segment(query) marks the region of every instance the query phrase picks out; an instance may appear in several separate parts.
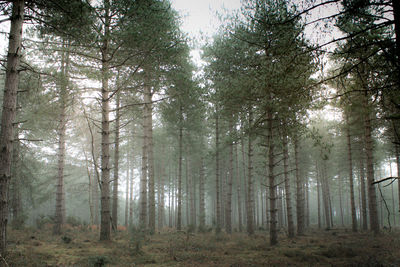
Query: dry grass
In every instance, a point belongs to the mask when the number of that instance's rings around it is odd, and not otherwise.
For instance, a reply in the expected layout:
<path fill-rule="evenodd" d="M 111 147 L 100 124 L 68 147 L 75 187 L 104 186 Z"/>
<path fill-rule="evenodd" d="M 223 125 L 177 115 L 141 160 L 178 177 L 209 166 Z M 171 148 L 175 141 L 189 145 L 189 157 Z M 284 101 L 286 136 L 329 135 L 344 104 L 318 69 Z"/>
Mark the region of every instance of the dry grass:
<path fill-rule="evenodd" d="M 230 235 L 222 233 L 216 236 L 214 233 L 190 234 L 165 230 L 158 234 L 144 237 L 140 242 L 141 248 L 137 251 L 134 244 L 126 232 L 119 232 L 113 235 L 113 242 L 98 242 L 98 232 L 71 230 L 64 234 L 67 238 L 52 236 L 49 230 L 36 231 L 32 229 L 27 229 L 23 231 L 10 231 L 9 238 L 9 252 L 5 259 L 9 266 L 117 266 L 125 267 L 138 266 L 229 266 L 233 267 L 258 266 L 400 266 L 400 232 L 383 233 L 379 238 L 367 233 L 354 234 L 345 230 L 327 231 L 311 231 L 305 236 L 289 239 L 282 235 L 278 245 L 271 247 L 268 243 L 268 235 L 264 232 L 258 232 L 254 237 L 249 237 L 245 234 L 237 233 Z M 65 242 L 69 237 L 72 242 Z"/>

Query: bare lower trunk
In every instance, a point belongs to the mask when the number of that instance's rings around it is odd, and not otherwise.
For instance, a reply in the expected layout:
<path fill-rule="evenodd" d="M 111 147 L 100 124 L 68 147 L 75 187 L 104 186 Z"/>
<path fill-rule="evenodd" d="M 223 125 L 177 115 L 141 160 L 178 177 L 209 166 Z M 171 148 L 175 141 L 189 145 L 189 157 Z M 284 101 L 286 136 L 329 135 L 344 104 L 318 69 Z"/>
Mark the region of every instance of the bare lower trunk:
<path fill-rule="evenodd" d="M 216 111 L 216 162 L 216 189 L 215 187 L 216 193 L 216 230 L 218 233 L 221 229 L 221 210 L 220 189 L 220 181 L 219 152 L 219 119 L 218 108 Z"/>
<path fill-rule="evenodd" d="M 242 232 L 242 207 L 241 188 L 241 180 L 242 182 L 241 176 L 239 172 L 238 150 L 238 143 L 236 143 L 235 146 L 235 152 L 236 170 L 236 174 L 237 192 L 237 200 L 238 218 L 238 228 L 239 232 Z"/>
<path fill-rule="evenodd" d="M 6 74 L 3 99 L 3 105 L 1 121 L 0 142 L 0 254 L 3 255 L 6 251 L 8 212 L 8 189 L 10 177 L 13 145 L 12 145 L 14 136 L 13 129 L 13 125 L 16 115 L 16 109 L 17 93 L 19 81 L 19 68 L 22 46 L 21 48 L 22 28 L 24 17 L 24 0 L 17 0 L 13 2 L 9 40 L 8 52 L 7 57 Z"/>
<path fill-rule="evenodd" d="M 316 164 L 316 170 L 317 188 L 317 206 L 318 212 L 317 210 L 318 222 L 318 228 L 320 229 L 322 228 L 321 221 L 321 195 L 320 197 L 321 186 L 320 179 L 321 181 L 320 169 L 317 161 Z"/>
<path fill-rule="evenodd" d="M 253 152 L 252 141 L 252 136 L 251 132 L 249 132 L 248 139 L 248 171 L 247 175 L 248 179 L 247 188 L 247 199 L 246 203 L 247 215 L 247 231 L 249 235 L 253 235 L 254 233 L 253 213 L 254 201 L 253 196 L 253 192 L 252 163 Z M 251 107 L 250 106 L 249 113 L 249 130 L 252 126 L 253 122 L 253 112 Z"/>
<path fill-rule="evenodd" d="M 340 214 L 341 222 L 341 226 L 344 227 L 344 216 L 342 196 L 343 196 L 342 189 L 342 178 L 340 174 L 338 175 L 339 193 L 339 204 Z"/>
<path fill-rule="evenodd" d="M 368 230 L 367 202 L 366 197 L 365 179 L 364 166 L 363 160 L 364 159 L 360 158 L 359 163 L 359 168 L 360 176 L 359 176 L 361 188 L 360 187 L 361 193 L 361 202 L 362 224 L 362 228 L 364 231 Z"/>
<path fill-rule="evenodd" d="M 353 173 L 352 155 L 351 144 L 350 128 L 348 115 L 346 113 L 346 121 L 347 125 L 346 129 L 347 141 L 348 159 L 349 167 L 349 175 L 350 195 L 351 210 L 352 222 L 352 230 L 353 232 L 357 232 L 357 222 L 355 204 L 354 190 Z"/>
<path fill-rule="evenodd" d="M 129 224 L 129 189 L 130 171 L 130 159 L 128 155 L 127 162 L 126 179 L 125 197 L 125 221 L 124 225 L 128 228 Z M 128 142 L 128 150 L 129 148 L 129 140 Z"/>
<path fill-rule="evenodd" d="M 267 114 L 268 118 L 268 131 L 267 135 L 268 153 L 268 183 L 269 187 L 270 213 L 270 244 L 275 246 L 278 242 L 277 237 L 277 207 L 276 203 L 277 197 L 277 187 L 275 183 L 274 165 L 274 154 L 273 131 L 273 117 L 272 110 L 268 108 Z"/>
<path fill-rule="evenodd" d="M 57 175 L 56 198 L 55 221 L 53 232 L 53 234 L 59 235 L 62 231 L 62 226 L 65 222 L 65 210 L 64 179 L 65 151 L 65 147 L 66 127 L 67 121 L 66 117 L 68 81 L 69 59 L 69 46 L 64 43 L 63 48 L 66 48 L 67 51 L 62 53 L 61 64 L 61 76 L 62 78 L 59 86 L 60 90 L 59 97 L 60 111 L 59 115 L 60 117 L 59 121 L 58 134 L 58 171 Z"/>
<path fill-rule="evenodd" d="M 200 165 L 199 188 L 199 228 L 202 232 L 204 230 L 205 226 L 205 192 L 204 187 L 205 183 L 204 166 L 204 159 L 202 156 L 201 160 Z"/>
<path fill-rule="evenodd" d="M 148 167 L 147 162 L 148 164 L 147 155 L 148 150 L 147 147 L 148 143 L 147 138 L 147 118 L 146 118 L 148 113 L 146 110 L 148 105 L 144 105 L 143 115 L 142 122 L 143 134 L 142 149 L 141 168 L 140 191 L 140 207 L 139 224 L 141 228 L 147 228 L 147 177 Z"/>
<path fill-rule="evenodd" d="M 375 235 L 379 234 L 379 224 L 378 217 L 376 196 L 375 185 L 371 184 L 374 182 L 374 176 L 373 153 L 373 142 L 371 134 L 372 130 L 371 123 L 370 113 L 368 109 L 368 97 L 367 92 L 364 98 L 364 106 L 365 112 L 364 116 L 365 116 L 364 122 L 365 138 L 365 146 L 367 170 L 367 180 L 369 212 L 370 223 L 371 229 Z"/>
<path fill-rule="evenodd" d="M 225 210 L 225 214 L 226 226 L 225 228 L 227 233 L 232 233 L 232 196 L 233 176 L 233 143 L 232 139 L 229 143 L 229 172 L 227 184 L 227 198 Z M 232 123 L 233 118 L 231 117 L 229 120 L 229 130 L 231 134 L 232 137 L 233 135 L 233 121 Z"/>
<path fill-rule="evenodd" d="M 155 189 L 154 166 L 153 142 L 153 135 L 152 112 L 153 109 L 152 104 L 152 95 L 151 88 L 148 84 L 145 87 L 145 105 L 148 105 L 147 109 L 147 138 L 148 146 L 147 144 L 148 154 L 148 169 L 149 189 L 148 194 L 149 204 L 148 202 L 149 208 L 149 229 L 151 233 L 155 233 L 155 223 L 156 219 L 155 210 Z"/>
<path fill-rule="evenodd" d="M 321 175 L 322 195 L 324 207 L 325 220 L 326 228 L 329 229 L 331 228 L 330 207 L 328 185 L 327 173 L 326 168 L 326 162 L 327 161 L 323 160 L 322 165 Z"/>
<path fill-rule="evenodd" d="M 177 226 L 177 230 L 181 230 L 182 228 L 182 164 L 183 144 L 183 115 L 183 109 L 181 105 L 180 107 L 180 118 L 179 135 L 179 139 L 178 141 L 179 145 L 179 149 L 178 170 L 178 185 L 177 206 L 177 210 L 178 208 L 177 215 L 177 220 L 176 224 Z"/>
<path fill-rule="evenodd" d="M 158 190 L 159 199 L 158 208 L 158 229 L 160 230 L 163 228 L 164 224 L 164 183 L 165 169 L 164 162 L 162 159 L 160 162 L 160 166 Z"/>
<path fill-rule="evenodd" d="M 289 176 L 288 163 L 289 156 L 288 151 L 288 146 L 287 137 L 285 133 L 282 138 L 283 142 L 284 165 L 284 180 L 285 186 L 286 204 L 287 216 L 288 230 L 288 234 L 289 238 L 293 238 L 295 234 L 293 218 L 292 209 L 291 199 L 290 186 Z"/>
<path fill-rule="evenodd" d="M 114 171 L 113 188 L 112 217 L 113 229 L 117 231 L 118 221 L 118 197 L 119 175 L 119 139 L 120 117 L 120 95 L 119 90 L 116 94 L 116 108 L 115 129 L 115 140 L 114 161 Z"/>
<path fill-rule="evenodd" d="M 299 150 L 298 140 L 296 136 L 294 141 L 295 159 L 295 166 L 296 172 L 295 170 L 296 180 L 296 204 L 297 226 L 297 234 L 299 235 L 303 235 L 304 233 L 304 200 L 303 185 L 302 178 L 300 174 L 299 163 L 298 149 Z"/>

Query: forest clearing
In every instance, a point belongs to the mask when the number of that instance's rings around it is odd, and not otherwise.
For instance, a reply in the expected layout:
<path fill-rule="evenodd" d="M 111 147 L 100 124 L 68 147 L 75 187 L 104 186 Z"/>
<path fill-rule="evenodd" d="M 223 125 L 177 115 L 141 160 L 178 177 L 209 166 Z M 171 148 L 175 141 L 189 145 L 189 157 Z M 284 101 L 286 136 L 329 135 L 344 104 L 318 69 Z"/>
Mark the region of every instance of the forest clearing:
<path fill-rule="evenodd" d="M 0 0 L 0 111 L 0 266 L 330 266 L 400 266 L 400 0 L 20 0 Z"/>
<path fill-rule="evenodd" d="M 6 260 L 10 266 L 24 266 L 29 267 L 50 266 L 91 266 L 95 267 L 106 266 L 126 267 L 141 266 L 179 266 L 186 267 L 197 266 L 210 267 L 214 266 L 239 267 L 262 266 L 400 266 L 400 232 L 396 230 L 389 232 L 384 232 L 378 239 L 368 233 L 353 233 L 348 229 L 332 229 L 328 231 L 313 229 L 303 236 L 290 239 L 282 232 L 279 236 L 280 242 L 278 246 L 269 246 L 268 241 L 268 233 L 264 231 L 257 231 L 254 236 L 250 237 L 243 233 L 234 232 L 231 236 L 221 232 L 217 235 L 211 232 L 205 233 L 193 233 L 185 231 L 177 232 L 173 229 L 163 229 L 160 233 L 140 237 L 139 241 L 129 233 L 122 231 L 117 232 L 112 240 L 106 243 L 98 241 L 98 232 L 87 230 L 68 230 L 62 237 L 52 235 L 50 230 L 11 231 L 10 236 L 9 254 Z"/>

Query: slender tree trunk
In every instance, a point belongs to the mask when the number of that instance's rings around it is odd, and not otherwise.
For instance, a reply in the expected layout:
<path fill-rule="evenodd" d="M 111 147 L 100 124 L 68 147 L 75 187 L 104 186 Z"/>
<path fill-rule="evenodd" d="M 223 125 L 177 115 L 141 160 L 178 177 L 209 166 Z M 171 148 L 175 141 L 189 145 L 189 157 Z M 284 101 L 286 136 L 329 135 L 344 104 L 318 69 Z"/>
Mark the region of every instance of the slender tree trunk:
<path fill-rule="evenodd" d="M 11 172 L 11 166 L 13 145 L 12 145 L 14 136 L 13 129 L 13 125 L 16 115 L 16 111 L 17 93 L 19 81 L 19 67 L 22 47 L 21 46 L 23 19 L 24 20 L 24 0 L 16 0 L 13 1 L 9 39 L 6 70 L 6 74 L 3 98 L 3 105 L 1 121 L 0 140 L 0 224 L 0 254 L 4 255 L 6 251 L 7 237 L 8 209 L 8 190 Z"/>
<path fill-rule="evenodd" d="M 267 138 L 268 150 L 268 182 L 269 186 L 270 218 L 270 244 L 275 246 L 278 242 L 277 237 L 277 207 L 276 203 L 277 195 L 277 187 L 275 183 L 274 165 L 274 154 L 273 131 L 273 117 L 272 110 L 268 108 L 267 112 L 268 128 Z"/>
<path fill-rule="evenodd" d="M 158 213 L 158 229 L 161 230 L 164 226 L 164 206 L 165 202 L 164 197 L 164 184 L 165 168 L 164 161 L 165 160 L 161 159 L 160 164 L 160 170 L 159 175 L 160 175 L 158 188 L 159 188 L 158 194 L 159 194 Z"/>
<path fill-rule="evenodd" d="M 355 205 L 354 189 L 353 174 L 352 153 L 351 146 L 350 125 L 348 114 L 346 114 L 346 120 L 347 128 L 346 126 L 347 145 L 348 155 L 349 171 L 349 175 L 350 195 L 351 210 L 352 222 L 352 230 L 353 232 L 357 232 L 357 221 Z"/>
<path fill-rule="evenodd" d="M 305 226 L 308 227 L 309 227 L 310 223 L 310 209 L 309 192 L 309 183 L 307 179 L 305 182 L 305 196 L 306 200 L 305 211 L 306 216 Z"/>
<path fill-rule="evenodd" d="M 363 160 L 364 159 L 360 158 L 359 163 L 359 167 L 360 177 L 359 175 L 361 187 L 360 189 L 361 191 L 361 202 L 362 206 L 361 210 L 362 216 L 362 229 L 367 232 L 368 228 L 367 209 L 366 191 L 365 184 L 365 180 L 364 165 Z"/>
<path fill-rule="evenodd" d="M 374 182 L 374 176 L 373 153 L 373 142 L 371 134 L 372 132 L 370 113 L 368 109 L 369 106 L 368 101 L 368 95 L 366 91 L 364 98 L 364 106 L 365 112 L 364 117 L 365 143 L 366 160 L 367 168 L 368 197 L 369 213 L 371 230 L 373 231 L 375 235 L 379 235 L 379 225 L 377 207 L 376 194 L 375 185 L 371 184 Z"/>
<path fill-rule="evenodd" d="M 65 205 L 64 184 L 64 176 L 65 154 L 65 145 L 66 129 L 67 119 L 66 117 L 68 81 L 69 59 L 69 45 L 65 44 L 65 40 L 63 43 L 63 48 L 67 50 L 62 52 L 61 65 L 61 76 L 62 78 L 60 84 L 59 101 L 60 107 L 59 116 L 58 139 L 58 169 L 57 176 L 56 197 L 55 220 L 53 234 L 58 235 L 62 233 L 62 227 L 65 222 L 65 212 L 63 208 L 65 209 Z"/>
<path fill-rule="evenodd" d="M 114 160 L 114 169 L 113 190 L 112 219 L 113 227 L 116 232 L 118 225 L 118 195 L 119 173 L 119 139 L 120 117 L 120 93 L 121 92 L 117 91 L 116 96 L 116 108 L 115 129 L 115 139 Z"/>
<path fill-rule="evenodd" d="M 131 157 L 132 161 L 131 162 L 130 171 L 131 175 L 129 183 L 129 219 L 128 219 L 130 228 L 133 224 L 133 210 L 134 206 L 133 195 L 134 174 L 134 168 L 135 162 L 134 151 L 132 147 L 131 149 L 132 153 Z"/>
<path fill-rule="evenodd" d="M 243 231 L 242 222 L 242 207 L 241 188 L 241 180 L 242 182 L 241 176 L 239 172 L 238 150 L 238 143 L 236 143 L 235 146 L 235 152 L 236 170 L 236 174 L 237 192 L 237 200 L 238 218 L 238 228 L 239 232 L 242 232 Z"/>
<path fill-rule="evenodd" d="M 100 240 L 107 241 L 111 239 L 111 224 L 110 220 L 111 216 L 110 211 L 110 168 L 110 122 L 109 118 L 110 108 L 109 81 L 110 72 L 109 67 L 109 52 L 110 24 L 111 20 L 109 12 L 110 12 L 110 0 L 104 0 L 104 29 L 103 44 L 101 49 L 102 63 L 101 76 L 102 74 L 102 88 L 101 92 L 102 98 L 102 125 L 101 130 L 102 134 L 101 145 L 101 149 L 102 153 L 101 158 L 101 215 L 100 236 Z"/>
<path fill-rule="evenodd" d="M 179 137 L 179 141 L 178 139 L 179 146 L 179 150 L 178 171 L 178 189 L 177 204 L 178 208 L 177 221 L 177 230 L 182 230 L 182 163 L 183 143 L 183 108 L 181 104 L 180 109 L 180 116 Z"/>
<path fill-rule="evenodd" d="M 127 161 L 127 165 L 126 178 L 125 201 L 125 222 L 124 224 L 128 229 L 129 225 L 129 191 L 130 171 L 130 158 L 128 154 Z M 129 152 L 129 141 L 128 139 L 128 143 L 127 147 Z"/>
<path fill-rule="evenodd" d="M 342 199 L 343 194 L 342 193 L 342 179 L 340 174 L 340 172 L 338 176 L 339 184 L 339 202 L 340 214 L 341 222 L 341 226 L 344 227 L 344 215 Z"/>
<path fill-rule="evenodd" d="M 148 169 L 149 189 L 148 193 L 149 203 L 148 201 L 149 207 L 149 229 L 151 233 L 155 233 L 155 223 L 156 219 L 155 208 L 155 185 L 154 170 L 153 135 L 152 112 L 153 109 L 152 104 L 152 90 L 150 84 L 145 84 L 145 102 L 147 106 L 147 128 L 146 126 L 147 132 L 147 138 L 148 146 L 147 144 L 148 154 Z M 147 83 L 149 82 L 147 77 Z"/>
<path fill-rule="evenodd" d="M 317 206 L 318 212 L 317 210 L 318 222 L 318 228 L 320 229 L 322 228 L 321 219 L 321 198 L 320 194 L 321 190 L 321 181 L 320 168 L 318 162 L 316 162 L 316 170 L 317 188 Z"/>
<path fill-rule="evenodd" d="M 220 202 L 221 204 L 220 197 L 220 170 L 219 163 L 220 165 L 219 158 L 219 111 L 217 107 L 216 114 L 216 162 L 216 190 L 216 230 L 218 233 L 221 229 L 221 209 Z"/>
<path fill-rule="evenodd" d="M 142 121 L 143 135 L 142 148 L 141 169 L 140 192 L 140 207 L 139 224 L 141 228 L 147 228 L 147 182 L 148 162 L 148 151 L 147 147 L 148 143 L 147 137 L 148 139 L 147 121 L 148 123 L 147 117 L 149 113 L 147 111 L 148 105 L 143 105 L 143 116 Z M 146 102 L 146 100 L 143 101 Z"/>
<path fill-rule="evenodd" d="M 225 226 L 227 234 L 228 233 L 232 233 L 232 196 L 233 176 L 233 141 L 231 140 L 229 142 L 229 169 L 227 194 L 226 209 L 225 213 L 226 227 Z M 232 138 L 233 134 L 233 124 L 232 119 L 233 121 L 233 116 L 232 114 L 229 120 L 229 130 L 231 134 L 231 138 Z"/>
<path fill-rule="evenodd" d="M 283 152 L 284 156 L 283 160 L 284 166 L 284 180 L 285 186 L 286 204 L 288 228 L 288 234 L 289 238 L 293 238 L 295 234 L 294 224 L 293 220 L 292 207 L 291 201 L 290 184 L 289 178 L 288 163 L 289 156 L 288 151 L 288 146 L 287 135 L 284 133 L 282 137 L 283 145 Z"/>
<path fill-rule="evenodd" d="M 200 178 L 199 185 L 199 201 L 200 199 L 199 208 L 199 224 L 200 222 L 199 229 L 202 231 L 204 231 L 205 227 L 205 216 L 206 218 L 205 209 L 205 192 L 204 187 L 205 183 L 204 166 L 204 159 L 202 156 L 200 164 L 200 175 L 199 180 Z"/>
<path fill-rule="evenodd" d="M 252 162 L 253 154 L 252 139 L 252 135 L 251 131 L 249 131 L 248 138 L 248 171 L 247 175 L 248 179 L 247 190 L 247 208 L 246 206 L 247 212 L 247 231 L 250 236 L 254 234 L 253 212 L 254 203 L 253 194 L 253 186 L 252 167 L 253 169 Z M 253 112 L 251 106 L 249 109 L 249 129 L 251 129 L 253 122 Z"/>
<path fill-rule="evenodd" d="M 297 137 L 296 136 L 294 141 L 295 159 L 295 166 L 296 172 L 295 170 L 296 180 L 296 193 L 297 199 L 296 204 L 297 226 L 297 234 L 299 235 L 303 235 L 304 233 L 304 203 L 303 184 L 302 179 L 300 174 L 299 163 L 299 158 L 298 154 L 299 146 L 298 142 L 299 142 Z"/>
<path fill-rule="evenodd" d="M 14 148 L 13 147 L 13 152 L 11 170 L 11 176 L 12 174 L 10 193 L 12 194 L 11 199 L 12 223 L 13 229 L 20 229 L 23 225 L 24 222 L 20 219 L 23 213 L 21 195 L 21 187 L 22 183 L 21 178 L 21 162 L 19 157 L 20 151 L 20 142 L 18 139 L 19 135 L 19 131 L 17 127 L 15 129 L 15 136 L 13 144 Z"/>
<path fill-rule="evenodd" d="M 331 228 L 330 205 L 328 187 L 329 186 L 328 184 L 326 166 L 326 160 L 323 160 L 322 164 L 321 177 L 322 194 L 324 207 L 324 211 L 326 228 L 329 229 Z"/>

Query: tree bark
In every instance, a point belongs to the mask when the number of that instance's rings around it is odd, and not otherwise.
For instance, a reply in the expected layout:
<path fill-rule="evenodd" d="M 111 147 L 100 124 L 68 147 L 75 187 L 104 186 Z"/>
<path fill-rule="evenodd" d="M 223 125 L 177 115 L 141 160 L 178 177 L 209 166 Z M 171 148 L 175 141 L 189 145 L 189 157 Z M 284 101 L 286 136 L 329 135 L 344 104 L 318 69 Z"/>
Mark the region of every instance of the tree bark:
<path fill-rule="evenodd" d="M 130 158 L 128 154 L 127 161 L 126 180 L 125 199 L 125 222 L 124 224 L 128 229 L 129 225 L 129 194 L 130 190 L 129 190 L 130 172 Z M 128 152 L 130 147 L 129 144 L 129 139 L 127 144 L 128 150 Z"/>
<path fill-rule="evenodd" d="M 304 233 L 304 202 L 303 183 L 302 178 L 300 173 L 299 158 L 298 154 L 299 146 L 299 142 L 297 136 L 296 136 L 294 141 L 295 159 L 295 166 L 296 172 L 295 170 L 296 180 L 296 204 L 297 226 L 297 234 L 299 235 L 303 235 Z"/>
<path fill-rule="evenodd" d="M 275 183 L 274 165 L 274 153 L 273 130 L 273 117 L 272 110 L 268 108 L 267 112 L 268 128 L 267 138 L 268 152 L 268 182 L 269 186 L 270 216 L 270 244 L 275 246 L 278 242 L 277 237 L 277 207 L 276 203 L 277 197 L 277 187 Z"/>
<path fill-rule="evenodd" d="M 241 188 L 241 180 L 242 182 L 241 176 L 239 172 L 238 150 L 238 145 L 239 145 L 236 141 L 235 148 L 235 152 L 236 170 L 236 174 L 237 192 L 237 200 L 238 218 L 238 228 L 239 232 L 242 232 L 243 231 L 242 226 L 242 207 Z"/>
<path fill-rule="evenodd" d="M 67 106 L 68 84 L 69 60 L 69 45 L 63 42 L 63 47 L 66 51 L 62 51 L 61 62 L 61 79 L 59 87 L 60 88 L 59 97 L 59 103 L 60 107 L 59 114 L 58 139 L 58 169 L 57 176 L 56 197 L 55 218 L 55 222 L 53 230 L 53 234 L 58 235 L 62 233 L 62 227 L 65 222 L 65 205 L 64 182 L 65 151 L 66 126 L 67 122 L 66 113 Z"/>
<path fill-rule="evenodd" d="M 205 209 L 205 192 L 204 188 L 205 184 L 204 165 L 204 159 L 203 157 L 201 158 L 200 167 L 199 187 L 199 202 L 200 200 L 199 207 L 199 229 L 202 231 L 206 230 L 205 229 L 205 216 L 206 218 Z"/>
<path fill-rule="evenodd" d="M 367 170 L 368 195 L 369 215 L 371 229 L 375 235 L 379 235 L 379 224 L 377 208 L 377 204 L 375 187 L 372 183 L 374 182 L 374 176 L 373 153 L 373 142 L 371 133 L 372 133 L 371 121 L 369 109 L 368 93 L 366 92 L 364 96 L 364 108 L 365 112 L 364 116 L 364 123 L 365 137 L 364 135 L 365 142 L 365 146 Z"/>
<path fill-rule="evenodd" d="M 220 165 L 219 158 L 219 111 L 217 107 L 216 114 L 216 124 L 215 128 L 216 132 L 216 178 L 216 206 L 216 230 L 218 233 L 221 229 L 221 210 L 220 189 L 220 168 L 219 163 Z"/>
<path fill-rule="evenodd" d="M 366 191 L 365 184 L 365 180 L 364 163 L 362 157 L 360 157 L 359 164 L 359 175 L 361 187 L 360 189 L 361 191 L 361 202 L 362 224 L 362 228 L 365 232 L 366 231 L 368 230 L 367 208 Z"/>
<path fill-rule="evenodd" d="M 227 197 L 225 213 L 225 221 L 226 219 L 225 226 L 226 232 L 230 234 L 232 233 L 232 197 L 233 175 L 233 141 L 231 140 L 229 142 L 229 171 L 227 185 Z M 233 134 L 233 124 L 232 119 L 233 121 L 233 116 L 232 114 L 229 120 L 229 129 L 231 138 L 232 138 Z"/>
<path fill-rule="evenodd" d="M 284 133 L 282 137 L 283 145 L 283 152 L 284 156 L 283 160 L 284 168 L 284 180 L 285 186 L 286 206 L 287 214 L 288 230 L 288 234 L 289 238 L 293 238 L 295 234 L 293 218 L 292 209 L 291 199 L 290 186 L 289 176 L 288 165 L 289 154 L 288 153 L 288 144 L 287 135 Z"/>
<path fill-rule="evenodd" d="M 120 117 L 120 93 L 121 92 L 117 91 L 116 96 L 116 107 L 115 128 L 115 136 L 114 163 L 114 171 L 113 188 L 112 217 L 113 229 L 117 231 L 118 223 L 118 196 L 119 174 L 119 139 Z"/>
<path fill-rule="evenodd" d="M 351 146 L 350 125 L 349 118 L 347 112 L 346 115 L 346 125 L 347 123 L 346 129 L 347 145 L 348 155 L 349 171 L 349 175 L 350 195 L 351 210 L 352 222 L 352 230 L 353 232 L 357 232 L 357 221 L 355 204 L 354 189 L 353 174 L 352 153 Z"/>
<path fill-rule="evenodd" d="M 155 189 L 154 166 L 154 161 L 153 134 L 152 113 L 153 109 L 152 104 L 152 90 L 150 84 L 145 84 L 145 105 L 147 105 L 146 112 L 147 110 L 147 139 L 146 139 L 148 143 L 147 147 L 148 151 L 148 169 L 149 189 L 148 193 L 149 203 L 149 227 L 150 233 L 155 233 L 155 223 L 156 219 L 155 208 Z M 148 77 L 145 83 L 149 83 Z"/>
<path fill-rule="evenodd" d="M 247 175 L 248 179 L 247 190 L 247 208 L 246 206 L 247 212 L 247 231 L 250 236 L 254 235 L 254 230 L 253 209 L 254 205 L 253 190 L 253 186 L 252 167 L 253 169 L 252 162 L 253 155 L 252 138 L 252 134 L 250 129 L 251 129 L 253 122 L 253 112 L 251 106 L 249 109 L 249 124 L 248 145 L 248 171 Z"/>
<path fill-rule="evenodd" d="M 139 223 L 140 227 L 144 229 L 147 228 L 147 182 L 148 162 L 147 155 L 148 151 L 147 147 L 148 143 L 147 138 L 148 138 L 147 123 L 148 122 L 147 117 L 148 113 L 147 110 L 148 106 L 144 104 L 143 109 L 143 116 L 142 121 L 143 135 L 142 148 L 141 169 L 140 192 L 140 208 Z"/>
<path fill-rule="evenodd" d="M 107 241 L 111 239 L 110 202 L 110 153 L 110 122 L 109 118 L 110 108 L 109 81 L 109 56 L 110 28 L 111 18 L 109 13 L 110 11 L 110 0 L 104 0 L 104 6 L 105 10 L 104 19 L 104 29 L 103 44 L 101 49 L 102 63 L 101 76 L 102 74 L 102 124 L 101 133 L 102 131 L 101 149 L 102 153 L 101 158 L 101 215 L 100 236 L 100 240 Z"/>
<path fill-rule="evenodd" d="M 180 108 L 180 116 L 179 135 L 179 139 L 178 141 L 179 145 L 179 149 L 178 170 L 178 185 L 177 206 L 177 210 L 178 208 L 177 215 L 177 220 L 176 224 L 177 226 L 177 230 L 182 230 L 182 164 L 183 144 L 183 108 L 181 103 Z"/>
<path fill-rule="evenodd" d="M 13 131 L 13 125 L 16 115 L 16 109 L 17 93 L 19 82 L 19 74 L 18 69 L 20 64 L 21 50 L 22 29 L 24 17 L 24 0 L 16 0 L 13 1 L 8 49 L 5 82 L 3 98 L 3 105 L 1 121 L 0 140 L 0 254 L 3 255 L 6 251 L 8 212 L 8 190 L 11 172 L 11 166 L 14 134 Z"/>

